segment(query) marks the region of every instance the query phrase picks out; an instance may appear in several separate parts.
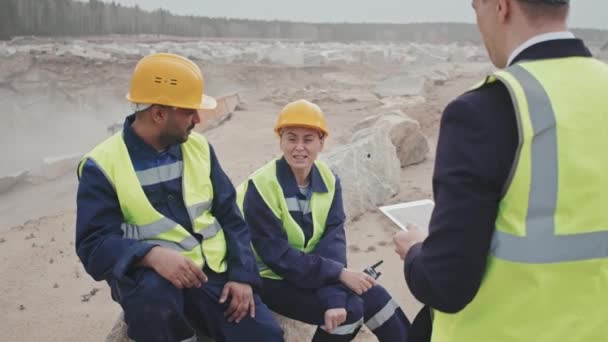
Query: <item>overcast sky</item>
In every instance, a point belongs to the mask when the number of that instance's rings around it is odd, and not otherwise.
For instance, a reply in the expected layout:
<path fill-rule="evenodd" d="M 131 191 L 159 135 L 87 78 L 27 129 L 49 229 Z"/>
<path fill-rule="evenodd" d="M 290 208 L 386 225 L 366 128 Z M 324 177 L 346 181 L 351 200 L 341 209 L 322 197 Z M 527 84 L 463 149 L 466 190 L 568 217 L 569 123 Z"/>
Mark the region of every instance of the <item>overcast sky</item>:
<path fill-rule="evenodd" d="M 115 2 L 130 6 L 137 4 L 144 9 L 155 9 L 161 7 L 178 14 L 188 14 L 204 16 L 260 19 L 317 22 L 389 22 L 398 23 L 421 22 L 475 22 L 470 0 L 300 0 L 296 1 L 292 0 L 114 0 Z M 608 0 L 572 0 L 571 27 L 597 28 L 608 29 Z"/>

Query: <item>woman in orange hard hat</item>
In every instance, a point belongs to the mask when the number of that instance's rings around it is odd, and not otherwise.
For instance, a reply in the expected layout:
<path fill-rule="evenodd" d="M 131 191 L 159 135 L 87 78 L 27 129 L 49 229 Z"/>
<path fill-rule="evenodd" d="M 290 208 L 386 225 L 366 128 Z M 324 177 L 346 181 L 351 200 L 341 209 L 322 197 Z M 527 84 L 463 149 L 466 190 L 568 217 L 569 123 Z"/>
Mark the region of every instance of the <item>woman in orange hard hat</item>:
<path fill-rule="evenodd" d="M 238 188 L 238 199 L 251 232 L 252 240 L 263 282 L 260 293 L 266 304 L 274 311 L 293 319 L 318 326 L 313 341 L 351 341 L 364 323 L 381 341 L 406 341 L 410 324 L 402 310 L 385 289 L 376 283 L 375 278 L 363 272 L 347 268 L 344 223 L 345 219 L 340 182 L 325 163 L 316 159 L 329 133 L 323 112 L 318 106 L 305 100 L 299 100 L 285 106 L 278 117 L 274 130 L 279 138 L 282 157 L 272 161 L 255 172 Z"/>

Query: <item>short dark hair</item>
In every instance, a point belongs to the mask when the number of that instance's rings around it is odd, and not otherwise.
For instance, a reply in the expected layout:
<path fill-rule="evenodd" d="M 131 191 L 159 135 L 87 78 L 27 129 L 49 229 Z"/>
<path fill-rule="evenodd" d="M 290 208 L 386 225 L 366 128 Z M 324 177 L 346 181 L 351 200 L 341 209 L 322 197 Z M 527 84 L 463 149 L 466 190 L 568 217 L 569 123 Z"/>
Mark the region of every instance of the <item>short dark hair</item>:
<path fill-rule="evenodd" d="M 146 115 L 145 114 L 149 113 L 151 109 L 158 105 L 153 104 L 145 108 L 134 112 L 136 118 L 142 118 Z"/>
<path fill-rule="evenodd" d="M 142 110 L 137 111 L 134 113 L 136 117 L 136 118 L 140 118 L 144 116 L 144 114 L 148 112 L 150 108 L 149 106 L 148 108 L 146 108 Z"/>
<path fill-rule="evenodd" d="M 569 11 L 569 4 L 561 2 L 541 1 L 519 0 L 521 7 L 525 14 L 531 22 L 538 21 L 544 19 L 564 20 L 567 18 Z"/>

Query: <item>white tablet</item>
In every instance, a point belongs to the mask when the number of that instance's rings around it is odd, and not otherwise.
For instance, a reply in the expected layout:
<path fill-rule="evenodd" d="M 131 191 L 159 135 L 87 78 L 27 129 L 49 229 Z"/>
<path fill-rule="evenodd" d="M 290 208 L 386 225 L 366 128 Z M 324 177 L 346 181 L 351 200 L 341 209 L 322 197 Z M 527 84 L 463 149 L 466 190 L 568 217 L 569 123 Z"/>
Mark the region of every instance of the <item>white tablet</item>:
<path fill-rule="evenodd" d="M 408 202 L 385 206 L 379 208 L 387 217 L 403 230 L 407 230 L 407 226 L 410 222 L 416 225 L 423 231 L 428 232 L 428 228 L 431 216 L 434 206 L 434 201 L 427 199 Z"/>

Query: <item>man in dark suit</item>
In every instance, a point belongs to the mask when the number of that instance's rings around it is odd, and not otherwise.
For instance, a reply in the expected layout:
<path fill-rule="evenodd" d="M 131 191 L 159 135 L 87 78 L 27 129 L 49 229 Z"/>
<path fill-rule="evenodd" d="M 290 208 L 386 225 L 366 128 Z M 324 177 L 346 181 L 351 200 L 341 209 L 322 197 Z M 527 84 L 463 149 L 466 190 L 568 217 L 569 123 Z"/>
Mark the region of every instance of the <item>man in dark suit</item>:
<path fill-rule="evenodd" d="M 394 240 L 397 252 L 405 262 L 405 278 L 413 296 L 434 310 L 432 341 L 608 341 L 608 307 L 605 293 L 608 289 L 608 216 L 604 212 L 608 203 L 607 186 L 608 155 L 604 150 L 608 129 L 608 66 L 594 59 L 584 43 L 567 30 L 569 0 L 473 0 L 478 26 L 492 62 L 499 69 L 477 87 L 454 100 L 446 107 L 441 122 L 433 181 L 435 205 L 427 239 L 415 228 L 395 235 Z"/>

